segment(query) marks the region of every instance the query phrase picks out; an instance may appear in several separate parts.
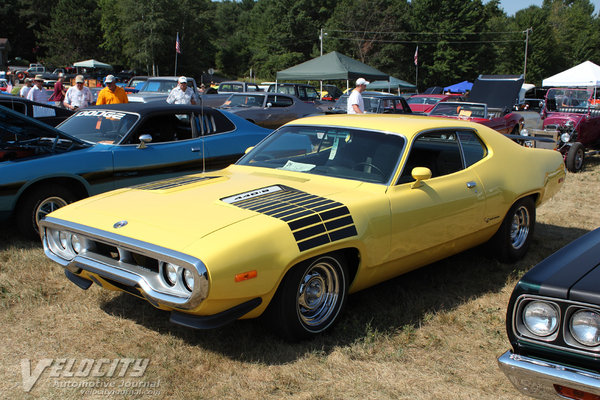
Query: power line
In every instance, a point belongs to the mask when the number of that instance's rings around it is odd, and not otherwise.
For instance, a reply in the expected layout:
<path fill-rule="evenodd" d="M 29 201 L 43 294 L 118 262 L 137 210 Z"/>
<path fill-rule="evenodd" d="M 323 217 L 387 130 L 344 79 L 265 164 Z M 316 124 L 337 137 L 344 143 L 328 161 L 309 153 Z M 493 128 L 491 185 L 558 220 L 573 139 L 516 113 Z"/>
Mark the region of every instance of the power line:
<path fill-rule="evenodd" d="M 447 41 L 443 40 L 435 41 L 423 41 L 419 40 L 405 41 L 395 40 L 373 39 L 350 38 L 330 37 L 330 39 L 342 40 L 374 42 L 391 43 L 416 44 L 435 44 L 442 43 L 455 44 L 466 44 L 489 43 L 498 43 L 519 42 L 523 42 L 523 39 L 507 40 L 492 40 L 470 41 Z"/>
<path fill-rule="evenodd" d="M 491 34 L 525 34 L 527 31 L 515 31 L 495 32 L 493 31 L 487 32 L 481 31 L 483 32 L 404 32 L 382 31 L 366 31 L 344 30 L 333 30 L 327 29 L 327 32 L 342 32 L 346 33 L 379 34 L 384 34 L 407 35 L 468 35 Z"/>

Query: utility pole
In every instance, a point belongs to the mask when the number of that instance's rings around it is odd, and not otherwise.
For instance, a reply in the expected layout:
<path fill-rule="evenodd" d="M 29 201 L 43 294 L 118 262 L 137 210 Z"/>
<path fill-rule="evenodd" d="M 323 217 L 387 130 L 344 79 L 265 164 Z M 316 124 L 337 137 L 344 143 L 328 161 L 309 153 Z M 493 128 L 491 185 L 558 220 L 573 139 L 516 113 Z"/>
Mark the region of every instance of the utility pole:
<path fill-rule="evenodd" d="M 530 27 L 525 30 L 526 35 L 525 47 L 524 62 L 524 70 L 523 74 L 524 80 L 525 82 L 527 66 L 527 62 L 528 46 L 529 32 L 533 32 L 533 31 L 532 27 Z"/>
<path fill-rule="evenodd" d="M 324 36 L 326 36 L 328 34 L 323 32 L 323 28 L 321 28 L 320 31 L 319 40 L 320 38 L 320 56 L 323 56 L 323 42 Z M 321 96 L 322 98 L 323 86 L 322 81 L 320 81 L 320 90 Z"/>

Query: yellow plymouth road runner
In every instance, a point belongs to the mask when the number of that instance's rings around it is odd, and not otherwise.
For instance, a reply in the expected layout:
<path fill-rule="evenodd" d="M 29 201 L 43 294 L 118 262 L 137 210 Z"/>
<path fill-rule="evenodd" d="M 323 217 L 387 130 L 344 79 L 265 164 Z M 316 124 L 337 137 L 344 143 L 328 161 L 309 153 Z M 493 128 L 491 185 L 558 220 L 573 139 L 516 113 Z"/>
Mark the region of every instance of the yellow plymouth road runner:
<path fill-rule="evenodd" d="M 42 239 L 46 255 L 64 267 L 68 278 L 85 290 L 94 282 L 105 289 L 127 291 L 170 313 L 171 322 L 195 328 L 214 328 L 240 318 L 266 317 L 280 335 L 290 340 L 306 339 L 330 328 L 341 314 L 347 295 L 487 241 L 501 260 L 511 261 L 522 257 L 528 249 L 535 224 L 536 207 L 555 195 L 566 177 L 561 155 L 554 151 L 522 147 L 489 128 L 476 123 L 415 116 L 380 115 L 328 116 L 302 118 L 281 127 L 227 169 L 155 182 L 109 192 L 58 209 L 41 222 Z"/>

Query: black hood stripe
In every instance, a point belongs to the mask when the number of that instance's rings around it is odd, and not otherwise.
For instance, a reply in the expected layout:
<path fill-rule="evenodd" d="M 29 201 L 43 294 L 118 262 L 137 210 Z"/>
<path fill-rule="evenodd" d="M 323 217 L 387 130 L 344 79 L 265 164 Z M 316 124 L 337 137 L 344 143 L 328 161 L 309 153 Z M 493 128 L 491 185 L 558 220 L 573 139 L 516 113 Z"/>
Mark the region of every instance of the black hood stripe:
<path fill-rule="evenodd" d="M 228 203 L 238 207 L 267 215 L 287 222 L 300 250 L 304 251 L 322 245 L 357 235 L 357 231 L 349 211 L 346 206 L 338 202 L 281 185 L 279 185 L 280 190 L 264 194 L 254 195 L 253 197 Z M 251 193 L 259 193 L 267 188 L 261 188 Z"/>
<path fill-rule="evenodd" d="M 175 178 L 162 180 L 138 185 L 132 187 L 133 189 L 148 190 L 158 190 L 169 189 L 186 185 L 203 181 L 205 180 L 217 178 L 216 176 L 206 177 L 188 176 L 184 176 Z"/>

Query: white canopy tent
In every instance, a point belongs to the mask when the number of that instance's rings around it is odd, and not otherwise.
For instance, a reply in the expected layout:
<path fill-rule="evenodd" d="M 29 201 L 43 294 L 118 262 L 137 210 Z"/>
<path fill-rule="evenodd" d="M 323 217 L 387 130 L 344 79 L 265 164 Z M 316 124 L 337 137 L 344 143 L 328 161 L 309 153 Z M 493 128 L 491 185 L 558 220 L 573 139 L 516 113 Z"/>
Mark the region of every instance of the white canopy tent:
<path fill-rule="evenodd" d="M 88 68 L 108 69 L 112 69 L 112 65 L 108 64 L 92 59 L 88 60 L 87 60 L 74 63 L 73 66 L 77 67 Z"/>
<path fill-rule="evenodd" d="M 586 61 L 565 71 L 543 80 L 542 85 L 544 87 L 600 87 L 600 66 L 597 65 L 590 61 Z"/>

